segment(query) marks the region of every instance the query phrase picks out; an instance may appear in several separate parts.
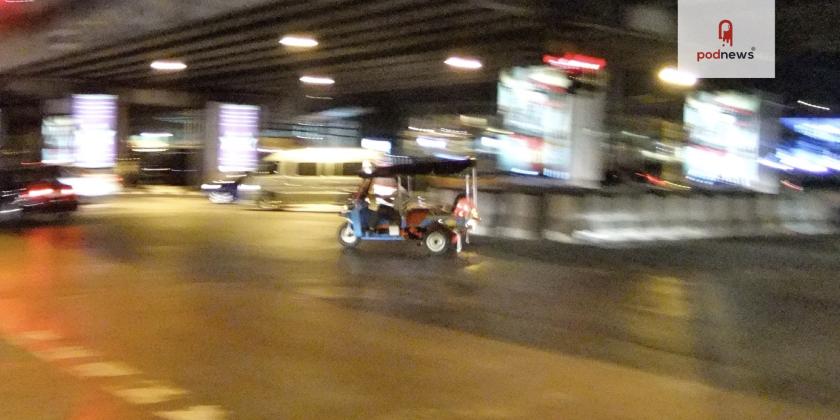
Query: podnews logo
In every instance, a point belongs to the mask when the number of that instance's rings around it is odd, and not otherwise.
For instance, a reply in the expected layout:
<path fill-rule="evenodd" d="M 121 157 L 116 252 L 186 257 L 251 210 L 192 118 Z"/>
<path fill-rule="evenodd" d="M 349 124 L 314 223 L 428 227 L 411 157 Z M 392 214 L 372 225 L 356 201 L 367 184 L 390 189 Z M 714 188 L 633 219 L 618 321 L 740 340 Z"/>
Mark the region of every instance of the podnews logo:
<path fill-rule="evenodd" d="M 750 51 L 727 51 L 720 49 L 713 51 L 696 51 L 696 62 L 715 60 L 754 60 L 756 47 L 752 47 Z M 717 26 L 717 39 L 721 42 L 723 49 L 727 47 L 732 48 L 734 45 L 734 26 L 732 21 L 728 19 L 722 19 Z"/>
<path fill-rule="evenodd" d="M 775 30 L 776 16 L 775 3 L 780 0 L 677 0 L 678 6 L 678 46 L 678 69 L 702 79 L 733 78 L 775 78 L 776 61 Z"/>

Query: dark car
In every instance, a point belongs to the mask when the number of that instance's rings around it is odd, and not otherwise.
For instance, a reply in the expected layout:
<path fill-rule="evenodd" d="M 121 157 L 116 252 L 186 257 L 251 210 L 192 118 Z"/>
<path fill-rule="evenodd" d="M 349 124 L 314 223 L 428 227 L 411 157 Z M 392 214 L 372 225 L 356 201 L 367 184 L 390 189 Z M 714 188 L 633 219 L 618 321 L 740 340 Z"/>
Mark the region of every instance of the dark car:
<path fill-rule="evenodd" d="M 78 207 L 78 199 L 72 187 L 58 181 L 60 174 L 60 168 L 52 166 L 40 165 L 33 165 L 0 169 L 0 197 L 2 197 L 2 206 L 0 210 L 6 212 L 7 218 L 46 215 L 64 216 L 76 211 Z"/>

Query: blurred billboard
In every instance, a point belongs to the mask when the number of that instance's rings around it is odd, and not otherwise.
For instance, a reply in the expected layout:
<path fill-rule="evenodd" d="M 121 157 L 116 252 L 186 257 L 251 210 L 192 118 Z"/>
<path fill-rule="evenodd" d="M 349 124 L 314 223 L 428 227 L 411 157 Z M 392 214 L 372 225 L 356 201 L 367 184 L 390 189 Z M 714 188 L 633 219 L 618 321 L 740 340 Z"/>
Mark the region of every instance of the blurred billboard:
<path fill-rule="evenodd" d="M 550 66 L 535 66 L 515 68 L 502 72 L 498 90 L 498 107 L 503 119 L 503 127 L 512 134 L 501 135 L 499 163 L 500 169 L 514 173 L 555 178 L 571 185 L 596 188 L 602 179 L 601 147 L 604 103 L 605 98 L 601 88 L 594 85 L 581 83 L 582 78 L 571 75 L 569 69 Z"/>
<path fill-rule="evenodd" d="M 777 142 L 776 118 L 769 118 L 773 108 L 764 106 L 762 98 L 757 95 L 746 94 L 737 92 L 697 92 L 686 99 L 684 118 L 689 138 L 684 153 L 684 162 L 686 177 L 692 182 L 707 186 L 742 188 L 759 192 L 774 193 L 778 190 L 778 182 L 772 172 L 761 168 L 760 159 L 763 150 L 774 148 Z"/>

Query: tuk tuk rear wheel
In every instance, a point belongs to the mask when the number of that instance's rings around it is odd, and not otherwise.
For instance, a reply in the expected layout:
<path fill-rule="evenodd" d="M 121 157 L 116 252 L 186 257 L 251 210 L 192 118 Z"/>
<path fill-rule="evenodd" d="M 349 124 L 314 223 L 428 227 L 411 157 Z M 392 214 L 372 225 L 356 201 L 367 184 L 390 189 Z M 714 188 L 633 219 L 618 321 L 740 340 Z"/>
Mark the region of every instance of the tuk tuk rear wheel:
<path fill-rule="evenodd" d="M 281 207 L 280 203 L 273 194 L 264 193 L 257 199 L 256 204 L 259 209 L 264 210 L 279 210 Z"/>
<path fill-rule="evenodd" d="M 451 236 L 445 229 L 436 229 L 427 233 L 423 241 L 426 248 L 433 256 L 439 256 L 447 254 L 452 249 Z"/>
<path fill-rule="evenodd" d="M 352 223 L 348 222 L 344 222 L 338 229 L 338 240 L 341 245 L 346 248 L 355 248 L 362 241 L 355 233 Z"/>

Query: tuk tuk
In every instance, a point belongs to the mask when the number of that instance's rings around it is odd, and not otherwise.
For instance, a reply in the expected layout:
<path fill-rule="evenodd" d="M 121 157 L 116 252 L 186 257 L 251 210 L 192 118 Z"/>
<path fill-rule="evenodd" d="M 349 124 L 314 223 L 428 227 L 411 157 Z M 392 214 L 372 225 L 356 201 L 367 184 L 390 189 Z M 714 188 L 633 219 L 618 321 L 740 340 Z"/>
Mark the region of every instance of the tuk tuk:
<path fill-rule="evenodd" d="M 338 229 L 338 241 L 344 248 L 354 248 L 364 241 L 415 241 L 426 248 L 433 255 L 444 255 L 453 250 L 460 252 L 464 244 L 469 242 L 469 234 L 479 220 L 477 208 L 477 175 L 474 158 L 461 159 L 409 160 L 383 166 L 376 166 L 366 163 L 360 176 L 362 180 L 358 190 L 352 197 L 342 215 L 346 220 Z M 463 175 L 464 189 L 458 194 L 450 207 L 426 203 L 421 196 L 413 194 L 414 177 L 420 175 Z M 393 187 L 385 187 L 391 197 L 382 197 L 376 190 L 381 180 L 390 180 Z M 375 200 L 380 202 L 378 211 L 370 210 L 370 204 Z M 382 213 L 383 206 L 390 211 Z"/>

